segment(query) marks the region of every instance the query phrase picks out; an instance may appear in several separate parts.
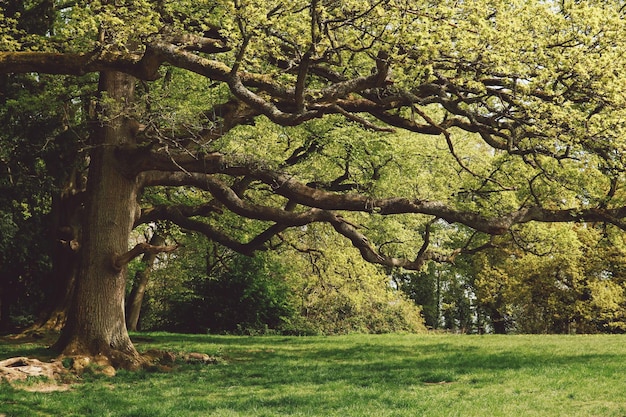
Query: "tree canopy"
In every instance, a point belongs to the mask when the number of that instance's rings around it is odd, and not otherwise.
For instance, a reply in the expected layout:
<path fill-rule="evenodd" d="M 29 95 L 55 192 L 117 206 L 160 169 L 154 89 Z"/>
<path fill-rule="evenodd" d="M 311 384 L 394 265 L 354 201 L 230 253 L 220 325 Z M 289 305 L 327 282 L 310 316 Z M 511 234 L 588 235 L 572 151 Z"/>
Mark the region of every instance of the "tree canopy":
<path fill-rule="evenodd" d="M 211 82 L 195 87 L 182 120 L 168 121 L 163 112 L 173 110 L 167 100 L 149 113 L 144 102 L 111 117 L 136 117 L 142 123 L 139 144 L 119 149 L 119 157 L 129 158 L 128 171 L 141 174 L 145 184 L 195 185 L 210 191 L 219 202 L 238 215 L 294 227 L 317 221 L 329 222 L 360 249 L 366 259 L 391 266 L 420 267 L 420 259 L 402 260 L 382 255 L 355 228 L 329 211 L 344 210 L 379 214 L 418 213 L 461 224 L 491 235 L 504 233 L 517 223 L 532 221 L 601 221 L 621 226 L 625 212 L 620 200 L 624 107 L 622 42 L 624 37 L 623 10 L 617 2 L 439 2 L 435 4 L 388 1 L 326 3 L 322 1 L 305 2 L 227 1 L 219 2 L 133 2 L 126 4 L 102 2 L 36 2 L 19 10 L 5 9 L 4 46 L 0 61 L 1 72 L 81 74 L 114 69 L 147 81 L 165 77 L 191 79 L 177 68 L 202 76 Z M 463 192 L 435 200 L 419 194 L 374 196 L 363 193 L 335 193 L 332 188 L 352 191 L 341 175 L 315 188 L 291 168 L 306 158 L 317 157 L 325 144 L 305 138 L 285 160 L 224 151 L 214 142 L 233 128 L 261 116 L 280 126 L 294 126 L 331 114 L 340 114 L 349 121 L 381 136 L 387 131 L 402 129 L 422 135 L 406 136 L 405 142 L 424 141 L 423 134 L 443 138 L 462 178 L 473 177 Z M 308 209 L 292 211 L 272 205 L 242 201 L 217 174 L 265 183 L 273 193 Z M 28 18 L 43 8 L 54 23 L 46 33 L 29 33 Z M 212 229 L 208 234 L 243 252 L 259 248 L 267 239 L 239 242 Z M 478 146 L 494 156 L 487 164 L 464 153 Z M 184 116 L 196 119 L 188 125 Z M 354 175 L 348 166 L 344 176 Z M 393 156 L 403 158 L 399 149 Z"/>

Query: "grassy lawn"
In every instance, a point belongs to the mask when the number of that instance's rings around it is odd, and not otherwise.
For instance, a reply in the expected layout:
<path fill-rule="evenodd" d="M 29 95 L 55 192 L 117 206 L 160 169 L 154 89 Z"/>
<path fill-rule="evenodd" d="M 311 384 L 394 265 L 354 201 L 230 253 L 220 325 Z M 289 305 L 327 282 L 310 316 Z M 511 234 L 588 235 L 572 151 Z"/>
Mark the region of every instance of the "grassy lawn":
<path fill-rule="evenodd" d="M 614 335 L 580 336 L 474 336 L 448 335 L 355 335 L 336 337 L 240 337 L 151 333 L 137 335 L 139 350 L 164 349 L 175 351 L 200 352 L 221 357 L 223 361 L 213 365 L 183 365 L 170 372 L 119 372 L 115 377 L 87 376 L 68 391 L 43 393 L 18 390 L 5 383 L 0 385 L 0 416 L 122 416 L 126 417 L 187 416 L 484 416 L 626 416 L 626 336 Z M 42 348 L 35 344 L 17 345 L 0 343 L 0 359 L 18 355 L 41 356 Z"/>

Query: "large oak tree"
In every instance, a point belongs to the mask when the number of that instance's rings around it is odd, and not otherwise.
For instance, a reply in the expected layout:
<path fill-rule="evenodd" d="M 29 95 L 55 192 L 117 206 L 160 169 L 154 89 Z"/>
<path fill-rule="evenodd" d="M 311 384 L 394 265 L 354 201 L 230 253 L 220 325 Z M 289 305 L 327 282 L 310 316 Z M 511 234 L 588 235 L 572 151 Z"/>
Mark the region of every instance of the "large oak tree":
<path fill-rule="evenodd" d="M 325 222 L 357 248 L 365 260 L 385 266 L 418 269 L 428 260 L 448 261 L 461 252 L 472 252 L 489 241 L 484 236 L 503 234 L 526 222 L 598 222 L 625 229 L 623 158 L 626 91 L 624 80 L 626 31 L 624 6 L 617 1 L 419 1 L 379 0 L 334 2 L 319 0 L 284 2 L 267 0 L 173 1 L 41 1 L 0 3 L 0 74 L 99 74 L 98 95 L 84 117 L 92 120 L 86 160 L 89 164 L 86 188 L 78 191 L 83 206 L 81 231 L 71 245 L 79 254 L 75 289 L 67 321 L 57 346 L 66 354 L 105 354 L 119 366 L 138 366 L 142 361 L 125 331 L 124 304 L 127 262 L 143 254 L 176 249 L 141 243 L 129 250 L 129 236 L 135 225 L 165 219 L 201 234 L 244 255 L 273 247 L 287 229 Z M 305 140 L 281 161 L 219 145 L 219 139 L 240 134 L 239 127 L 265 121 L 288 128 L 335 116 L 376 135 L 411 132 L 402 136 L 409 144 L 434 135 L 451 156 L 459 176 L 473 179 L 464 190 L 434 201 L 417 189 L 409 195 L 377 195 L 351 181 L 350 164 L 336 177 L 315 180 L 298 168 L 299 163 L 323 156 L 323 141 Z M 370 241 L 349 215 L 356 212 L 377 216 L 418 215 L 426 218 L 411 255 L 398 256 L 381 249 L 382 242 Z M 168 82 L 181 95 L 204 78 L 204 103 L 193 102 L 193 123 L 169 124 L 168 100 L 150 93 Z M 156 187 L 193 187 L 210 195 L 205 204 L 141 204 L 145 190 Z M 468 241 L 460 242 L 454 251 L 443 252 L 431 246 L 433 226 L 439 221 L 476 231 Z M 221 220 L 232 214 L 255 221 L 257 234 L 231 233 Z M 43 33 L 25 19 L 36 12 L 50 24 Z M 379 155 L 370 152 L 373 182 L 379 175 Z M 485 167 L 476 158 L 476 149 L 499 163 Z M 420 172 L 406 172 L 407 179 L 397 178 L 398 188 Z"/>

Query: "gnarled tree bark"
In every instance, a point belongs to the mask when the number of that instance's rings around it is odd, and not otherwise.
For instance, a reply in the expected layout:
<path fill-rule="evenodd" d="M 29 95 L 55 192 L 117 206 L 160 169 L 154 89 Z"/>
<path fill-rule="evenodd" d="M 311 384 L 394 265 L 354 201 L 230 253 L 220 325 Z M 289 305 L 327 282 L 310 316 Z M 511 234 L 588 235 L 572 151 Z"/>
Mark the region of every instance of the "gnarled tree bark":
<path fill-rule="evenodd" d="M 125 324 L 124 300 L 126 285 L 126 264 L 117 269 L 112 266 L 111 260 L 116 254 L 127 253 L 129 237 L 135 218 L 137 206 L 137 180 L 132 176 L 127 176 L 115 153 L 115 147 L 126 145 L 134 139 L 129 128 L 129 120 L 123 112 L 127 104 L 132 101 L 136 78 L 122 73 L 103 71 L 100 76 L 99 88 L 110 100 L 114 100 L 115 106 L 103 106 L 101 123 L 94 131 L 87 189 L 80 259 L 74 301 L 68 313 L 67 322 L 55 347 L 67 355 L 106 355 L 113 365 L 129 368 L 135 368 L 141 365 L 143 360 L 131 342 Z"/>

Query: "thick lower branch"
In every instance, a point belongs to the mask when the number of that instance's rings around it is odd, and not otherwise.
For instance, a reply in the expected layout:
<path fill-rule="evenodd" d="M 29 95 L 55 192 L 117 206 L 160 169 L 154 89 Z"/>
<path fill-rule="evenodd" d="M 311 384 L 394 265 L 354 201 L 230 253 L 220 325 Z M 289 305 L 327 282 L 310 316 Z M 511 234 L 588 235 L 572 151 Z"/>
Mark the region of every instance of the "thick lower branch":
<path fill-rule="evenodd" d="M 175 210 L 163 210 L 161 219 L 170 221 L 182 228 L 200 233 L 209 239 L 219 244 L 236 252 L 246 255 L 251 255 L 256 251 L 267 249 L 263 246 L 267 239 L 271 238 L 269 232 L 264 232 L 259 236 L 264 235 L 263 239 L 257 238 L 248 243 L 242 243 L 229 236 L 229 235 L 207 223 L 187 217 Z M 275 233 L 279 233 L 282 229 L 278 228 Z M 269 228 L 270 231 L 275 229 Z"/>
<path fill-rule="evenodd" d="M 158 69 L 162 62 L 148 54 L 141 57 L 125 54 L 109 52 L 85 53 L 30 52 L 0 52 L 0 73 L 25 73 L 34 72 L 52 74 L 83 75 L 88 73 L 109 70 L 120 71 L 144 80 L 154 80 L 159 78 Z"/>
<path fill-rule="evenodd" d="M 326 211 L 347 211 L 368 212 L 382 215 L 405 214 L 423 214 L 438 217 L 451 224 L 456 223 L 465 225 L 477 231 L 492 235 L 505 234 L 513 225 L 535 221 L 547 223 L 557 223 L 581 221 L 588 222 L 605 222 L 626 230 L 626 207 L 600 208 L 547 209 L 539 206 L 526 207 L 494 217 L 487 217 L 479 213 L 459 210 L 443 202 L 411 199 L 401 197 L 373 198 L 365 195 L 353 193 L 337 193 L 310 187 L 296 180 L 293 176 L 269 169 L 263 168 L 263 164 L 255 161 L 243 161 L 221 155 L 220 163 L 207 164 L 205 174 L 198 173 L 189 175 L 181 172 L 154 172 L 144 173 L 142 180 L 145 185 L 188 185 L 211 191 L 215 197 L 236 213 L 245 217 L 279 222 L 283 221 L 292 225 L 303 225 L 306 217 L 308 222 L 329 220 L 318 213 L 283 213 L 278 209 L 261 206 L 236 208 L 242 201 L 230 197 L 231 192 L 220 182 L 212 178 L 210 174 L 224 174 L 234 176 L 248 176 L 269 185 L 275 193 L 303 206 Z M 190 166 L 201 165 L 201 161 L 194 161 Z M 213 154 L 212 159 L 219 158 Z"/>
<path fill-rule="evenodd" d="M 226 208 L 243 217 L 277 223 L 248 245 L 236 242 L 205 223 L 190 219 L 177 210 L 159 209 L 160 214 L 184 227 L 199 231 L 211 238 L 238 252 L 249 254 L 264 247 L 265 242 L 288 227 L 299 226 L 315 222 L 330 223 L 338 233 L 348 238 L 367 261 L 387 266 L 409 269 L 420 269 L 426 261 L 451 262 L 463 249 L 447 255 L 427 250 L 429 227 L 426 232 L 424 243 L 414 260 L 382 256 L 357 229 L 337 215 L 335 211 L 351 211 L 374 212 L 383 215 L 410 213 L 430 215 L 443 219 L 450 223 L 461 223 L 478 231 L 493 235 L 503 234 L 516 224 L 532 221 L 550 222 L 603 221 L 625 228 L 621 219 L 626 215 L 626 209 L 549 210 L 539 207 L 525 208 L 493 218 L 487 218 L 477 213 L 458 211 L 441 202 L 431 202 L 401 198 L 373 199 L 357 194 L 340 194 L 312 188 L 300 183 L 285 175 L 272 171 L 240 166 L 229 168 L 227 164 L 223 171 L 227 173 L 232 169 L 239 174 L 246 174 L 270 185 L 275 193 L 289 198 L 290 204 L 299 204 L 313 208 L 300 212 L 247 202 L 232 189 L 214 176 L 205 174 L 165 173 L 147 173 L 143 179 L 145 185 L 191 185 L 210 192 Z M 187 214 L 199 212 L 192 210 Z"/>

